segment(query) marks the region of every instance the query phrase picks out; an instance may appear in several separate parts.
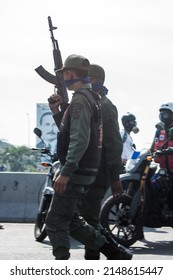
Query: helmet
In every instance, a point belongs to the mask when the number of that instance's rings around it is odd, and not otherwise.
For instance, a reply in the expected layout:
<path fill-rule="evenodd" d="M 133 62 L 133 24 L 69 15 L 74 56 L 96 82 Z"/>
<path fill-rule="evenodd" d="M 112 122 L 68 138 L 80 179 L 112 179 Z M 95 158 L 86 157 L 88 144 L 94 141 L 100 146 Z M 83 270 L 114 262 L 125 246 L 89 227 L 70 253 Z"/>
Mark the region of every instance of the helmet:
<path fill-rule="evenodd" d="M 62 71 L 66 69 L 75 69 L 87 71 L 89 70 L 89 66 L 90 64 L 88 59 L 80 55 L 73 54 L 69 56 L 68 56 L 64 63 L 63 67 L 62 68 L 57 70 L 58 71 Z"/>
<path fill-rule="evenodd" d="M 90 64 L 89 69 L 88 77 L 89 76 L 91 78 L 98 78 L 98 79 L 103 81 L 104 83 L 105 77 L 105 73 L 104 69 L 100 66 L 96 64 Z"/>
<path fill-rule="evenodd" d="M 160 108 L 159 109 L 160 111 L 164 109 L 171 110 L 169 111 L 173 112 L 173 103 L 171 102 L 167 102 L 169 103 L 162 104 Z"/>
<path fill-rule="evenodd" d="M 129 132 L 133 131 L 134 133 L 138 133 L 139 131 L 139 129 L 137 127 L 136 117 L 132 114 L 128 112 L 126 113 L 128 114 L 123 115 L 121 119 L 123 125 L 126 131 L 127 130 Z"/>
<path fill-rule="evenodd" d="M 122 123 L 127 121 L 136 120 L 136 117 L 132 114 L 128 112 L 126 113 L 128 114 L 123 115 L 121 119 L 122 121 Z"/>
<path fill-rule="evenodd" d="M 172 125 L 173 121 L 173 103 L 169 102 L 168 103 L 162 104 L 160 108 L 159 109 L 160 113 L 159 115 L 159 119 L 162 120 L 160 121 L 164 123 L 166 127 L 170 127 Z"/>

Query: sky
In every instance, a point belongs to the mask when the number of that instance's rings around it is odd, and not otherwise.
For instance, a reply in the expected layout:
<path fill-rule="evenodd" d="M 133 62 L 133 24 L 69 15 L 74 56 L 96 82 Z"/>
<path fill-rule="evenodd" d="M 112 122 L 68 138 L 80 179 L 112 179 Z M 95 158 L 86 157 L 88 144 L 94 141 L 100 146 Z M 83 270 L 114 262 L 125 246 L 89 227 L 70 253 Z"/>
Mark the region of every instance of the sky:
<path fill-rule="evenodd" d="M 51 43 L 47 17 L 51 16 L 53 24 L 59 28 L 53 32 L 58 41 L 63 61 L 71 54 L 79 54 L 87 57 L 91 63 L 99 64 L 105 69 L 106 75 L 105 86 L 109 89 L 108 96 L 117 107 L 119 114 L 119 124 L 122 129 L 121 116 L 127 112 L 133 113 L 137 119 L 138 126 L 140 130 L 138 134 L 132 134 L 138 150 L 149 147 L 155 133 L 155 125 L 159 120 L 159 108 L 162 103 L 173 101 L 173 0 L 90 0 L 86 1 L 78 0 L 68 0 L 64 1 L 54 0 L 6 0 L 1 3 L 0 16 L 0 34 L 1 38 L 0 49 L 0 92 L 1 96 L 0 109 L 0 138 L 5 139 L 10 143 L 17 146 L 24 145 L 35 147 L 36 139 L 33 130 L 36 125 L 36 103 L 47 103 L 47 99 L 54 91 L 54 87 L 42 79 L 34 70 L 40 65 L 53 74 L 54 68 Z"/>

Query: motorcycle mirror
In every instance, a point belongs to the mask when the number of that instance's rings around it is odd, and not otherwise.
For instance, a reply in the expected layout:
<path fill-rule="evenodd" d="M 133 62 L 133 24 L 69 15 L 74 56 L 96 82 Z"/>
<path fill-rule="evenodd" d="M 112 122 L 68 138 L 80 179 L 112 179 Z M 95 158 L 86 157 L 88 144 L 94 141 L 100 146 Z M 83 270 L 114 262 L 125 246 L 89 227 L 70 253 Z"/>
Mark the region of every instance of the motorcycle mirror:
<path fill-rule="evenodd" d="M 173 129 L 172 127 L 169 131 L 169 138 L 173 138 Z"/>
<path fill-rule="evenodd" d="M 36 135 L 37 135 L 40 139 L 42 135 L 42 131 L 40 129 L 36 127 L 37 128 L 33 128 L 35 129 L 33 130 Z"/>
<path fill-rule="evenodd" d="M 33 130 L 37 137 L 38 136 L 40 138 L 45 147 L 46 147 L 46 145 L 44 141 L 41 136 L 42 136 L 42 132 L 39 128 L 35 127 L 37 128 L 33 128 L 35 129 Z"/>

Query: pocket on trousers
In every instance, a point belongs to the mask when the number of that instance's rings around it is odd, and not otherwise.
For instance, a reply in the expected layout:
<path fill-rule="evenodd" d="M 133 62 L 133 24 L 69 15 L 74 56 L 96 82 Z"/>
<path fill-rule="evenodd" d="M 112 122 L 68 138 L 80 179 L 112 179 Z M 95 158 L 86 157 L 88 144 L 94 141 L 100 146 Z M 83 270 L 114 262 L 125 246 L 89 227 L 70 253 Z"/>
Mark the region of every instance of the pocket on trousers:
<path fill-rule="evenodd" d="M 85 194 L 87 192 L 88 188 L 87 186 L 74 184 L 72 186 L 74 192 L 81 194 Z"/>

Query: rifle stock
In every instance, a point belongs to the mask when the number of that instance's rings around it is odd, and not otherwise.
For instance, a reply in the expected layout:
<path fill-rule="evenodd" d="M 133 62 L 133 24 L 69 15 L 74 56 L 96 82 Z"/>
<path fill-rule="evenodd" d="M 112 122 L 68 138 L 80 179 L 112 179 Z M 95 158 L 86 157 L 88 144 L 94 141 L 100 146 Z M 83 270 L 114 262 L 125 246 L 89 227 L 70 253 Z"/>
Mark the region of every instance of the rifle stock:
<path fill-rule="evenodd" d="M 63 64 L 62 65 L 62 60 L 61 53 L 59 49 L 58 42 L 54 37 L 53 32 L 54 29 L 58 29 L 55 27 L 53 27 L 50 15 L 48 18 L 49 30 L 51 34 L 51 38 L 53 47 L 53 53 L 54 67 L 55 75 L 54 75 L 49 72 L 41 65 L 34 70 L 45 80 L 50 83 L 55 85 L 56 92 L 60 95 L 62 96 L 64 103 L 68 103 L 68 95 L 67 90 L 64 84 L 63 75 L 63 73 L 59 72 L 56 71 L 61 68 Z"/>

